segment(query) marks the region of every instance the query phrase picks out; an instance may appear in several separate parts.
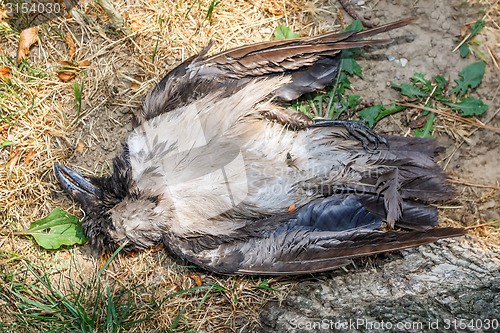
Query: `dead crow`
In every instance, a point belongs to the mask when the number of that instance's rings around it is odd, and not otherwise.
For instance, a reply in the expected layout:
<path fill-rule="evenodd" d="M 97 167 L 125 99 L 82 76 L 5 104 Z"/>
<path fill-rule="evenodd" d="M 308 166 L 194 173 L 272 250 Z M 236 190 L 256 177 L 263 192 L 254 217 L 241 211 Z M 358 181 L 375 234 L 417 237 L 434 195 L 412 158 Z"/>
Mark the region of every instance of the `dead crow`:
<path fill-rule="evenodd" d="M 55 172 L 64 188 L 80 203 L 85 213 L 83 226 L 92 246 L 111 252 L 124 244 L 127 251 L 142 250 L 162 243 L 175 254 L 207 270 L 228 274 L 300 274 L 330 270 L 348 264 L 352 258 L 425 244 L 440 239 L 464 234 L 464 230 L 455 228 L 433 228 L 437 223 L 437 209 L 424 202 L 452 198 L 455 190 L 445 182 L 447 176 L 433 160 L 437 147 L 433 139 L 380 135 L 359 122 L 310 119 L 301 113 L 286 109 L 282 104 L 328 85 L 337 76 L 342 49 L 385 44 L 391 40 L 367 40 L 371 36 L 410 24 L 414 19 L 405 19 L 370 30 L 326 34 L 315 37 L 269 41 L 243 46 L 211 56 L 207 55 L 208 47 L 199 54 L 190 58 L 168 73 L 149 94 L 135 118 L 135 126 L 124 146 L 123 153 L 114 159 L 112 175 L 107 177 L 86 177 L 63 165 L 54 165 Z M 381 230 L 383 220 L 387 222 L 386 230 Z"/>

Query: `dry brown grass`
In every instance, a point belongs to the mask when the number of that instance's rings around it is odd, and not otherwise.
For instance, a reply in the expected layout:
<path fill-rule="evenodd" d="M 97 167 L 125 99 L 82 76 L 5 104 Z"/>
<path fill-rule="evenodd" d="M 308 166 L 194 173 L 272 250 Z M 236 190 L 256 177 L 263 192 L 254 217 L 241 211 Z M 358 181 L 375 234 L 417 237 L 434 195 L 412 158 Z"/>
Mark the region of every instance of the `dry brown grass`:
<path fill-rule="evenodd" d="M 284 24 L 307 36 L 341 28 L 335 19 L 338 4 L 331 2 L 298 0 L 292 1 L 250 1 L 224 0 L 214 12 L 211 20 L 205 20 L 209 1 L 202 1 L 203 8 L 191 1 L 117 1 L 113 1 L 119 11 L 125 15 L 136 31 L 130 36 L 106 32 L 113 29 L 108 17 L 92 0 L 81 1 L 85 15 L 93 22 L 80 22 L 73 17 L 60 18 L 48 24 L 49 29 L 40 29 L 41 40 L 27 58 L 33 69 L 17 68 L 2 57 L 1 67 L 10 67 L 12 76 L 8 85 L 0 79 L 2 116 L 13 115 L 0 122 L 0 138 L 17 143 L 0 149 L 0 265 L 22 273 L 24 260 L 33 264 L 47 261 L 52 268 L 78 259 L 79 264 L 57 270 L 53 277 L 78 281 L 95 272 L 100 264 L 98 258 L 79 251 L 67 250 L 48 252 L 34 245 L 33 240 L 13 234 L 29 227 L 31 221 L 45 216 L 58 205 L 78 215 L 78 208 L 63 194 L 52 173 L 52 164 L 74 158 L 93 160 L 82 166 L 91 174 L 99 174 L 106 166 L 105 162 L 91 159 L 104 156 L 94 150 L 107 142 L 112 147 L 118 147 L 118 142 L 108 142 L 107 133 L 95 124 L 99 121 L 109 121 L 118 128 L 126 126 L 128 114 L 118 120 L 108 115 L 117 109 L 125 107 L 135 111 L 144 96 L 163 75 L 176 64 L 201 50 L 210 41 L 214 41 L 213 52 L 252 42 L 270 39 L 276 25 Z M 142 324 L 136 331 L 146 331 L 147 327 L 169 327 L 176 316 L 185 308 L 180 327 L 206 331 L 220 331 L 245 326 L 250 331 L 259 328 L 258 310 L 269 299 L 283 299 L 295 283 L 293 278 L 269 284 L 278 291 L 255 288 L 261 281 L 245 277 L 224 277 L 198 271 L 204 284 L 214 283 L 224 287 L 226 291 L 209 294 L 201 308 L 196 311 L 206 291 L 202 290 L 178 296 L 166 301 L 152 320 Z M 150 253 L 146 251 L 134 257 L 120 256 L 103 277 L 112 286 L 137 284 L 156 285 L 158 298 L 196 286 L 195 280 L 188 275 L 192 270 L 184 268 L 165 251 Z M 57 77 L 55 67 L 60 61 L 69 60 L 65 38 L 67 31 L 71 34 L 76 46 L 74 61 L 91 63 L 71 82 L 63 83 Z M 486 9 L 487 31 L 499 34 L 499 1 L 481 0 Z M 15 59 L 18 35 L 10 34 L 0 40 L 0 53 Z M 85 82 L 81 114 L 77 116 L 72 82 Z M 8 312 L 16 312 L 15 304 L 1 304 L 0 322 L 8 322 L 14 319 Z M 498 228 L 485 227 L 476 232 L 489 240 L 498 239 Z M 137 302 L 145 301 L 150 296 L 138 294 Z M 473 203 L 479 206 L 484 195 Z M 454 131 L 457 139 L 465 136 Z"/>

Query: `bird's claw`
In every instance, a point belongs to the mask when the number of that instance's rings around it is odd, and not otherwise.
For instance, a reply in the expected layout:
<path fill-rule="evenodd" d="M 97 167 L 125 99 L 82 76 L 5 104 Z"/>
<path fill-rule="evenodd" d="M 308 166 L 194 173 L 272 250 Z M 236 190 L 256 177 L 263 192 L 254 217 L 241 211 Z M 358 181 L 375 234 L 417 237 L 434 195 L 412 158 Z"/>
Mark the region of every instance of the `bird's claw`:
<path fill-rule="evenodd" d="M 378 148 L 380 143 L 382 143 L 388 147 L 389 147 L 388 141 L 382 136 L 372 129 L 361 122 L 357 122 L 340 120 L 319 120 L 314 123 L 311 127 L 320 127 L 341 126 L 345 128 L 348 132 L 351 135 L 360 142 L 365 150 L 370 153 L 375 153 Z"/>

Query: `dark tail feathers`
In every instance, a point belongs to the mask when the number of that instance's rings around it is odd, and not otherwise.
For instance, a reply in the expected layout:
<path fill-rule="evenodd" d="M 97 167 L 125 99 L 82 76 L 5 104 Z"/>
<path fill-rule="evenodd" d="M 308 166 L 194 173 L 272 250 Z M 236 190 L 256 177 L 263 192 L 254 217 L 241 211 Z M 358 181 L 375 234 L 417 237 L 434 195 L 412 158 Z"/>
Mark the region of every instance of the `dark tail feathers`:
<path fill-rule="evenodd" d="M 449 199 L 456 195 L 455 189 L 450 185 L 446 183 L 447 175 L 433 159 L 439 148 L 434 139 L 391 136 L 385 136 L 389 143 L 389 147 L 381 146 L 379 152 L 369 157 L 368 164 L 373 166 L 363 173 L 360 182 L 352 185 L 354 189 L 366 194 L 363 198 L 363 203 L 371 212 L 386 219 L 391 226 L 395 224 L 413 229 L 426 229 L 437 224 L 437 212 L 435 207 L 427 206 L 421 201 L 429 201 Z"/>

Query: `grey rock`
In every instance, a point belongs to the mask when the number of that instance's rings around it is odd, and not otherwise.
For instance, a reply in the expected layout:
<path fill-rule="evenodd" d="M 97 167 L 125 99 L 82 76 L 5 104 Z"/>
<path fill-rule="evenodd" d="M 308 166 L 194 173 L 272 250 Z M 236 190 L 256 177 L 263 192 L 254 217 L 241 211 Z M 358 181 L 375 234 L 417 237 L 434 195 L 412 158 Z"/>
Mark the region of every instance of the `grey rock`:
<path fill-rule="evenodd" d="M 333 331 L 348 332 L 453 332 L 460 331 L 489 332 L 500 331 L 500 262 L 498 248 L 482 246 L 468 236 L 461 239 L 444 240 L 433 244 L 377 257 L 372 264 L 365 262 L 364 267 L 350 268 L 346 271 L 340 270 L 317 276 L 312 280 L 301 281 L 282 303 L 272 302 L 265 305 L 261 312 L 261 319 L 264 332 L 329 332 Z"/>

